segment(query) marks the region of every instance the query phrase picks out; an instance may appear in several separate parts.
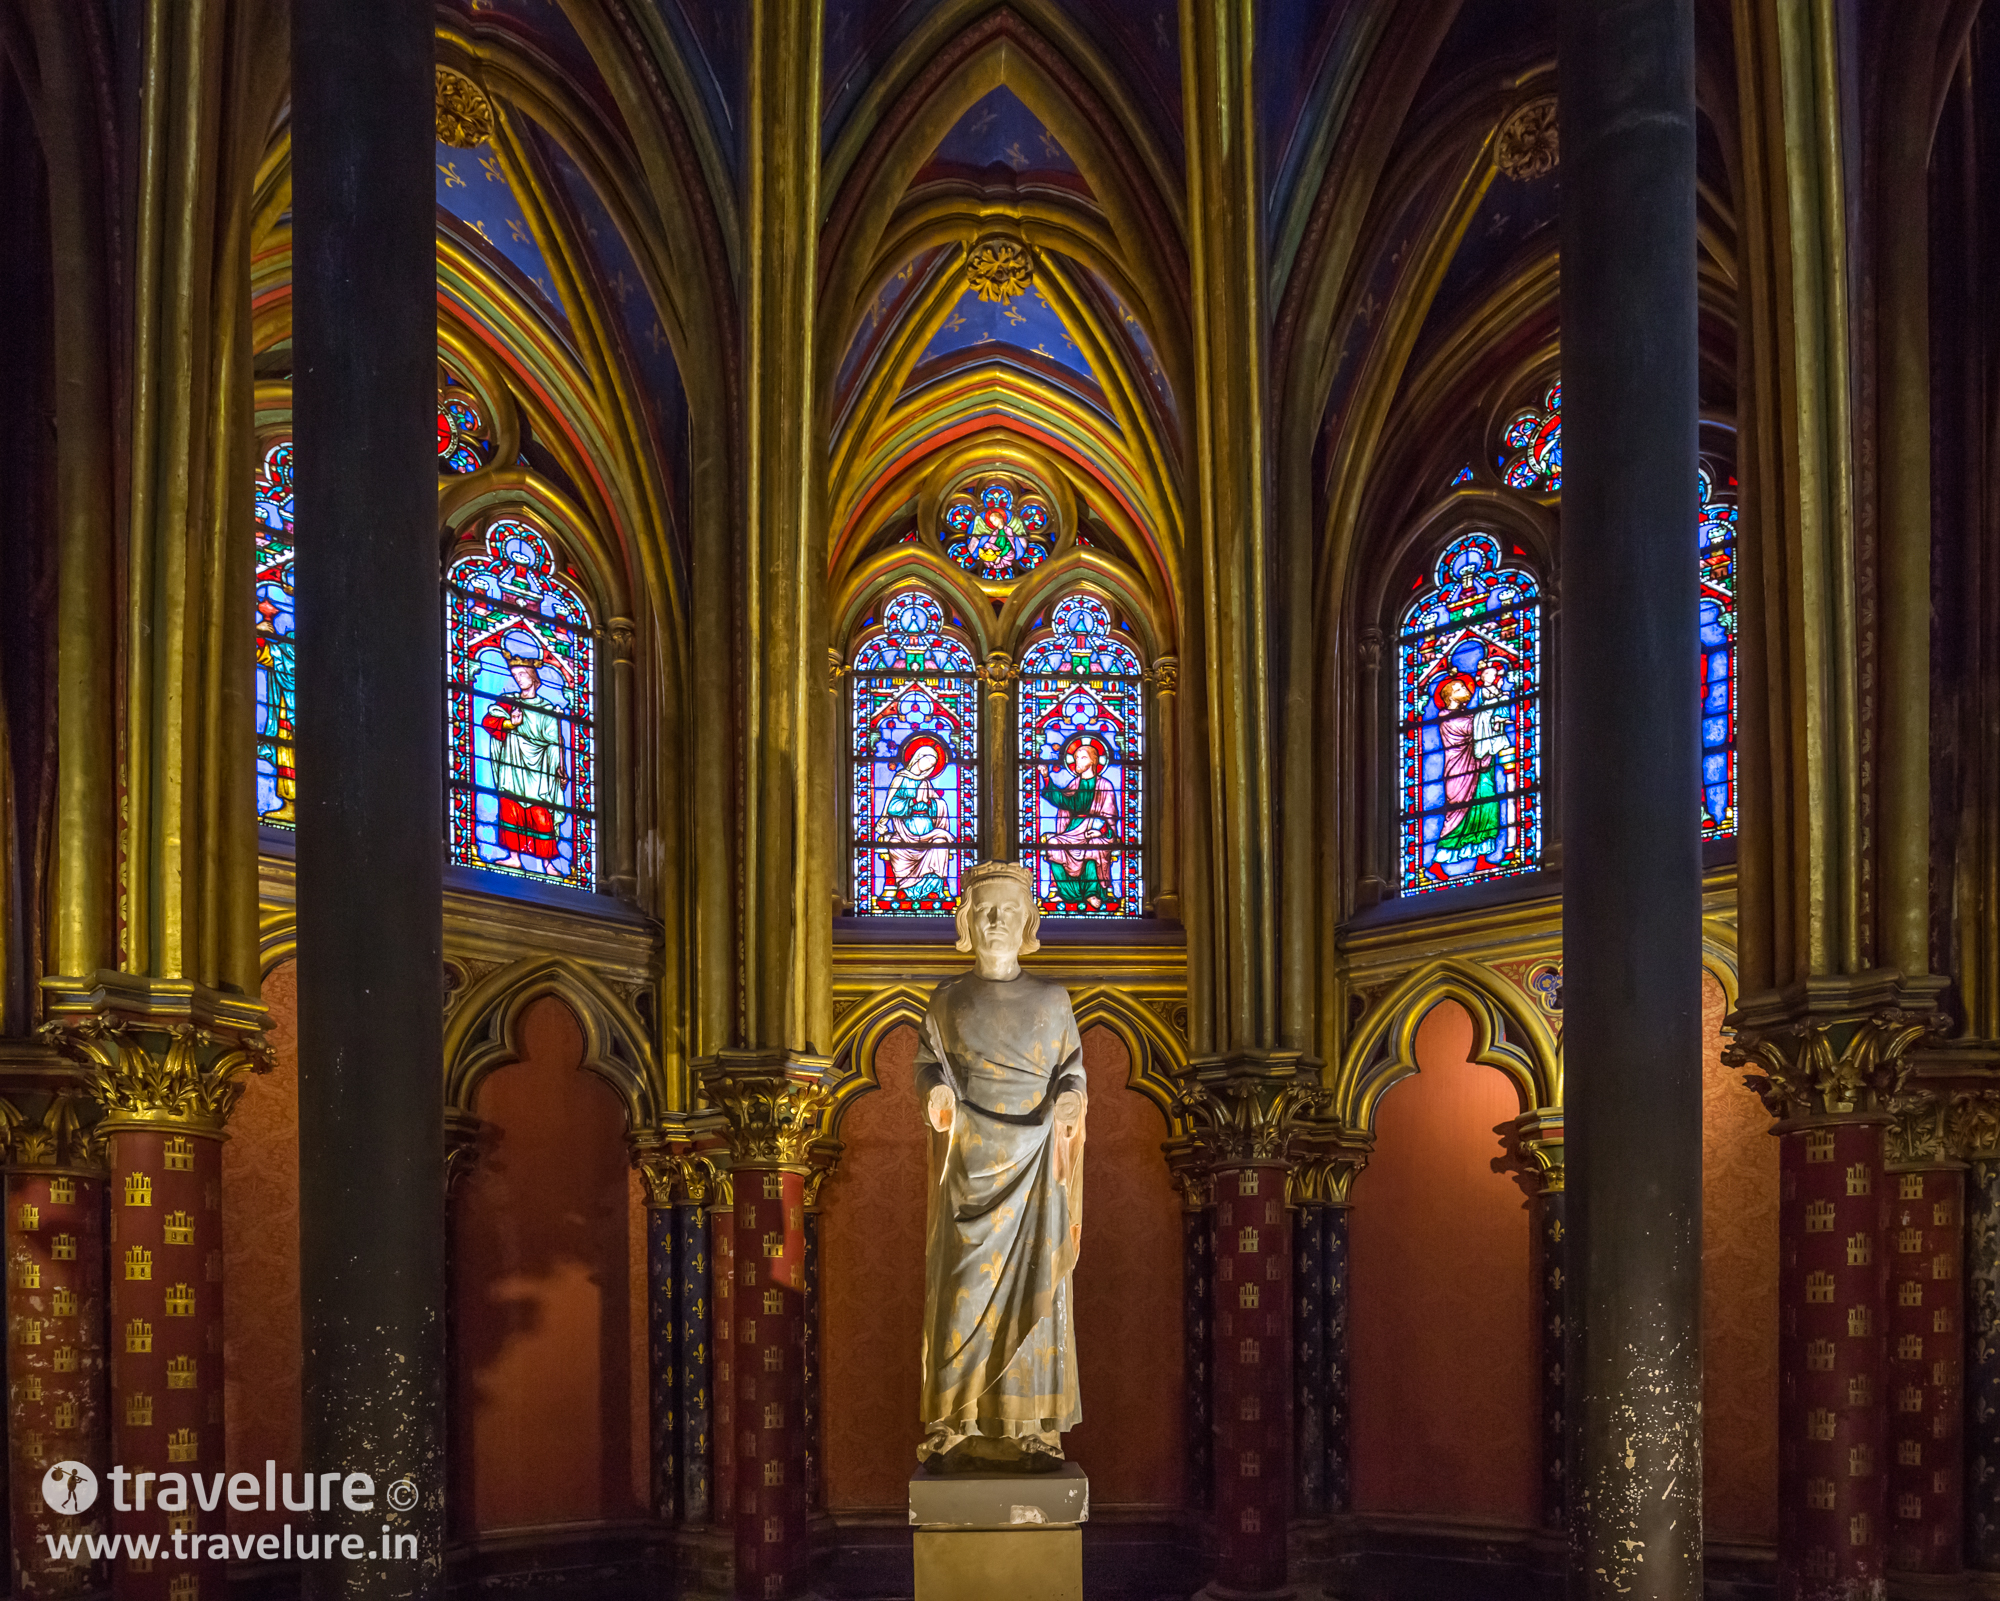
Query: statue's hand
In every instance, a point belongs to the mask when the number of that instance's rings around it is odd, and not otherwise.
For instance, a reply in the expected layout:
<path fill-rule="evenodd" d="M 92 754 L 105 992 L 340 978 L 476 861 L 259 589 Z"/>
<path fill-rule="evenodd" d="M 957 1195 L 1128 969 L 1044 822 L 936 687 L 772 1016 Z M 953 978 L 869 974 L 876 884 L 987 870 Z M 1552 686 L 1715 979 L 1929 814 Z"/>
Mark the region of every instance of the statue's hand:
<path fill-rule="evenodd" d="M 926 1114 L 931 1126 L 939 1132 L 946 1132 L 953 1121 L 956 1097 L 952 1087 L 941 1084 L 932 1088 L 927 1099 Z"/>
<path fill-rule="evenodd" d="M 1084 1107 L 1083 1096 L 1077 1090 L 1067 1090 L 1057 1097 L 1054 1114 L 1056 1123 L 1066 1132 L 1073 1132 L 1082 1120 Z"/>

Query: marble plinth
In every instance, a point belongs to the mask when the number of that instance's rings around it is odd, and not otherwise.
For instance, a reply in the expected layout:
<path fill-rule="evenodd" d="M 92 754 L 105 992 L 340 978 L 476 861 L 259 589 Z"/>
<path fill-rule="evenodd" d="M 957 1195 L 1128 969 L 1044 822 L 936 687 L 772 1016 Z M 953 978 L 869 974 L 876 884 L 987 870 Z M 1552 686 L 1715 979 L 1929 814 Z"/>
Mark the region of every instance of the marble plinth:
<path fill-rule="evenodd" d="M 1082 1601 L 1080 1524 L 1089 1516 L 1088 1478 L 1079 1465 L 1065 1461 L 1057 1471 L 1045 1473 L 933 1473 L 921 1468 L 910 1476 L 909 1517 L 914 1527 L 915 1601 Z"/>

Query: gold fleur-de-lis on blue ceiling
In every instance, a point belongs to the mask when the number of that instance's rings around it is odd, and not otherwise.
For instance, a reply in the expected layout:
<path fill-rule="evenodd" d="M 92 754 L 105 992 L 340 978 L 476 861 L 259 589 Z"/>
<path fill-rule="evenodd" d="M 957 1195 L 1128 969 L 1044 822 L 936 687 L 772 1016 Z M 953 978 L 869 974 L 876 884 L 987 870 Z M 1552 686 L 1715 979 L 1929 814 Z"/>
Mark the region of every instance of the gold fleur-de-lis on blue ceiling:
<path fill-rule="evenodd" d="M 489 151 L 479 157 L 480 167 L 488 181 L 505 183 L 506 179 L 496 154 Z"/>
<path fill-rule="evenodd" d="M 1009 165 L 1017 169 L 1025 168 L 1030 162 L 1017 138 L 1003 149 L 1003 154 Z"/>
<path fill-rule="evenodd" d="M 437 163 L 437 170 L 444 179 L 448 189 L 466 187 L 466 180 L 457 173 L 455 161 Z"/>
<path fill-rule="evenodd" d="M 506 220 L 510 235 L 515 242 L 526 244 L 533 243 L 523 224 L 518 218 L 508 216 Z"/>

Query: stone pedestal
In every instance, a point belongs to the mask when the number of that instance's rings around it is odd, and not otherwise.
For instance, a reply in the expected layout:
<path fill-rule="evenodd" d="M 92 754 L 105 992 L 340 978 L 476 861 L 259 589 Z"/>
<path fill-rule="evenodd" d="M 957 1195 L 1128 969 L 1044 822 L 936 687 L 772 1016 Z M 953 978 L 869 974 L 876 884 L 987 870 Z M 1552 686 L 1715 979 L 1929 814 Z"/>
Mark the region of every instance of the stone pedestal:
<path fill-rule="evenodd" d="M 916 1601 L 1082 1601 L 1080 1524 L 1089 1517 L 1088 1479 L 1079 1465 L 1066 1461 L 1058 1471 L 1046 1473 L 933 1473 L 921 1467 L 910 1476 L 909 1515 L 913 1527 Z"/>

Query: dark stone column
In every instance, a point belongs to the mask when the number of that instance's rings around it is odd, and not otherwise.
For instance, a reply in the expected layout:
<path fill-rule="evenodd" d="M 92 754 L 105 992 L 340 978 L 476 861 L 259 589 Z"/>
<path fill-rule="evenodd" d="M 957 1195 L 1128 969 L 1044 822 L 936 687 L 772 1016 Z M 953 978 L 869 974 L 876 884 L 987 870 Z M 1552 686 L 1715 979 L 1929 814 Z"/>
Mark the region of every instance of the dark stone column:
<path fill-rule="evenodd" d="M 371 1519 L 417 1539 L 417 1562 L 338 1557 L 308 1566 L 307 1597 L 441 1596 L 445 1459 L 442 1033 L 442 650 L 434 436 L 436 339 L 433 14 L 398 0 L 292 0 L 292 105 L 296 474 L 299 589 L 310 598 L 298 646 L 297 832 L 302 1296 L 306 1470 L 370 1473 L 379 1489 Z M 396 1510 L 404 1478 L 415 1491 L 415 1505 Z"/>
<path fill-rule="evenodd" d="M 1564 1424 L 1566 1339 L 1565 1290 L 1566 1209 L 1564 1192 L 1559 1188 L 1542 1192 L 1532 1205 L 1536 1224 L 1540 1322 L 1542 1478 L 1542 1526 L 1554 1532 L 1566 1527 L 1566 1433 Z"/>
<path fill-rule="evenodd" d="M 1568 1381 L 1571 1597 L 1698 1598 L 1702 1588 L 1700 1360 L 1701 992 L 1698 709 L 1686 665 L 1698 658 L 1696 571 L 1689 549 L 1698 474 L 1693 0 L 1561 0 L 1559 50 L 1563 157 L 1561 313 L 1564 397 L 1561 749 L 1589 755 L 1562 763 L 1566 1105 L 1577 1161 L 1567 1164 Z"/>

